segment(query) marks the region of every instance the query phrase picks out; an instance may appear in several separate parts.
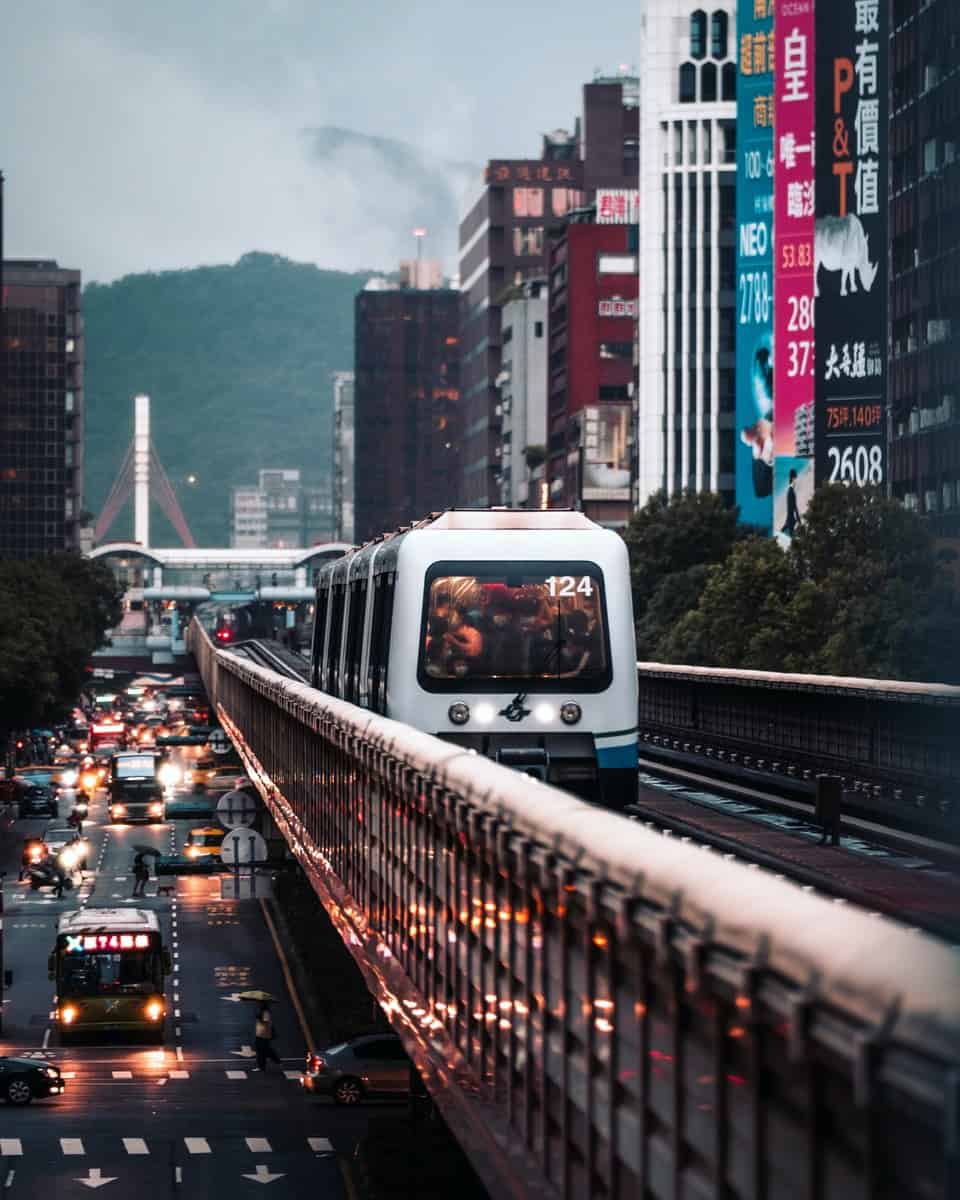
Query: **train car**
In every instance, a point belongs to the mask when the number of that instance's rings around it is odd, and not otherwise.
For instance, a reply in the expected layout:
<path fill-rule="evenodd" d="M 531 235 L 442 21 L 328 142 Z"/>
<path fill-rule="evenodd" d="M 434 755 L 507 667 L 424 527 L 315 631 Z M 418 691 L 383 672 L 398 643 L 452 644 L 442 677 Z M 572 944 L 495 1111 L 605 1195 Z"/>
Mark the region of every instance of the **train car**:
<path fill-rule="evenodd" d="M 321 568 L 318 576 L 312 657 L 313 687 L 406 723 L 591 799 L 619 808 L 635 796 L 637 767 L 637 688 L 635 643 L 628 557 L 622 538 L 573 511 L 452 510 L 368 544 Z"/>

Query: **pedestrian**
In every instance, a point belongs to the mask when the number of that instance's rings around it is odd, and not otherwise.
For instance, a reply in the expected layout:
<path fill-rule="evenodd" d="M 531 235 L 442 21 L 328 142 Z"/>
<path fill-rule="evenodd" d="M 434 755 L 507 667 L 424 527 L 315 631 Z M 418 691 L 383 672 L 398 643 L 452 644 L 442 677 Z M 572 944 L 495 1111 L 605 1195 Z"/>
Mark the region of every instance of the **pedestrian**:
<path fill-rule="evenodd" d="M 137 852 L 133 865 L 133 873 L 135 877 L 135 881 L 132 896 L 145 896 L 145 886 L 150 877 L 149 872 L 149 868 L 142 852 Z"/>
<path fill-rule="evenodd" d="M 253 1070 L 265 1073 L 267 1058 L 279 1064 L 281 1060 L 272 1044 L 275 1034 L 269 1003 L 265 1001 L 261 1006 L 257 1015 L 255 1027 L 255 1046 L 257 1065 Z"/>

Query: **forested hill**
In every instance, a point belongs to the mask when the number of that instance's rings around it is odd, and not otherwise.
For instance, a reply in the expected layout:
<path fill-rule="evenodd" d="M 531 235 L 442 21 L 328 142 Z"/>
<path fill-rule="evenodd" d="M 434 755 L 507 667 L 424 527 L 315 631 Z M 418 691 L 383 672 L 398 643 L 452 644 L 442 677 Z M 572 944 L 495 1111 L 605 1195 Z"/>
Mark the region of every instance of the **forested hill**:
<path fill-rule="evenodd" d="M 109 285 L 88 284 L 83 301 L 86 341 L 86 508 L 98 515 L 132 437 L 132 396 L 141 391 L 152 396 L 152 437 L 198 545 L 229 545 L 229 489 L 254 480 L 263 467 L 299 467 L 309 485 L 330 472 L 332 372 L 353 367 L 353 301 L 373 272 L 348 273 L 326 270 L 267 254 L 250 253 L 233 265 L 129 276 Z M 179 545 L 175 533 L 154 504 L 150 540 L 157 545 Z M 132 535 L 132 508 L 129 503 L 106 536 L 111 540 Z"/>

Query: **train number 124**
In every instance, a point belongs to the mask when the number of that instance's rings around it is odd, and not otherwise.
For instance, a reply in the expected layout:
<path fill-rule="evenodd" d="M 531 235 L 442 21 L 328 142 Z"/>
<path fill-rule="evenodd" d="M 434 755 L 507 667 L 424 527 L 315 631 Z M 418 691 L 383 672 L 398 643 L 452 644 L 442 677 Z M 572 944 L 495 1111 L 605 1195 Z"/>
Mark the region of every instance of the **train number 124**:
<path fill-rule="evenodd" d="M 551 576 L 545 580 L 551 597 L 570 597 L 578 593 L 587 596 L 593 596 L 593 582 L 589 576 L 576 577 L 572 576 Z"/>

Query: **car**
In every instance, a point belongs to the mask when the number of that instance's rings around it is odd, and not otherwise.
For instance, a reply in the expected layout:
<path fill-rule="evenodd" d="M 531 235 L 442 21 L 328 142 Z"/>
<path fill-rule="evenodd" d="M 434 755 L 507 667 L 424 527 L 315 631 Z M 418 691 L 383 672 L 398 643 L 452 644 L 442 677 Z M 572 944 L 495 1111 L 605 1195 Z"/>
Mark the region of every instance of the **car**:
<path fill-rule="evenodd" d="M 313 1095 L 330 1096 L 338 1105 L 356 1105 L 369 1096 L 406 1098 L 410 1094 L 412 1085 L 412 1065 L 399 1037 L 388 1032 L 360 1036 L 307 1056 L 306 1067 L 300 1077 L 301 1086 Z"/>
<path fill-rule="evenodd" d="M 34 1099 L 41 1099 L 65 1092 L 65 1082 L 59 1068 L 46 1063 L 22 1058 L 0 1056 L 0 1095 L 10 1104 L 20 1106 L 28 1104 Z"/>
<path fill-rule="evenodd" d="M 87 857 L 89 853 L 89 843 L 71 827 L 51 827 L 45 833 L 43 839 L 51 855 L 65 865 L 82 871 L 87 869 Z M 67 859 L 71 860 L 68 864 Z"/>
<path fill-rule="evenodd" d="M 29 838 L 24 841 L 19 879 L 23 879 L 29 868 L 39 866 L 47 860 L 50 852 L 48 847 L 42 838 Z"/>
<path fill-rule="evenodd" d="M 41 817 L 59 817 L 59 807 L 56 795 L 50 786 L 15 776 L 13 778 L 0 780 L 0 802 L 6 802 L 16 807 L 18 818 Z"/>
<path fill-rule="evenodd" d="M 226 832 L 223 828 L 211 826 L 205 826 L 191 829 L 186 840 L 185 857 L 191 860 L 210 859 L 219 859 L 221 847 Z"/>

